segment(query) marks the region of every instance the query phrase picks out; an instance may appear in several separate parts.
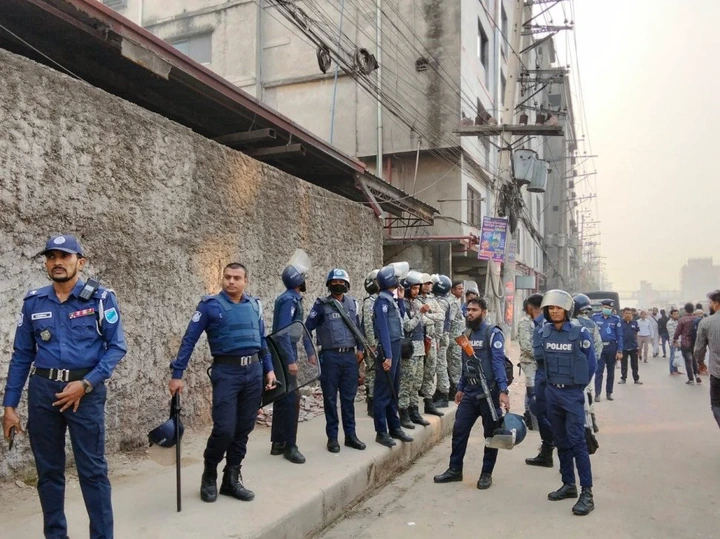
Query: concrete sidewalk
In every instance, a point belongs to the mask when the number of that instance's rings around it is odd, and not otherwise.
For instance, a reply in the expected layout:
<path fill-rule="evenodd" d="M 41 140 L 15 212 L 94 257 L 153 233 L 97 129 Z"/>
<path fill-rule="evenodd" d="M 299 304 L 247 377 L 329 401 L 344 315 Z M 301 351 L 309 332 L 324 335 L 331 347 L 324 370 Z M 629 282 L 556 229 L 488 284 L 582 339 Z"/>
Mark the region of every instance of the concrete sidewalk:
<path fill-rule="evenodd" d="M 244 484 L 256 493 L 255 501 L 245 503 L 222 495 L 214 504 L 203 503 L 199 497 L 199 484 L 202 471 L 202 451 L 206 437 L 201 433 L 188 438 L 184 444 L 182 512 L 177 514 L 175 507 L 175 467 L 160 467 L 146 457 L 120 473 L 111 472 L 115 521 L 115 534 L 117 538 L 165 539 L 169 537 L 196 538 L 268 538 L 302 538 L 321 530 L 345 513 L 350 506 L 394 476 L 418 457 L 429 450 L 452 430 L 456 408 L 452 403 L 443 417 L 425 416 L 432 425 L 406 431 L 416 440 L 408 445 L 400 443 L 392 450 L 376 444 L 372 420 L 365 414 L 365 402 L 356 404 L 357 431 L 359 438 L 367 444 L 367 450 L 359 451 L 344 447 L 342 434 L 339 440 L 342 448 L 340 454 L 331 454 L 325 449 L 326 440 L 324 415 L 300 425 L 298 445 L 308 461 L 302 465 L 292 464 L 280 456 L 270 456 L 270 429 L 258 428 L 252 433 L 243 470 Z M 42 537 L 42 517 L 37 495 L 24 488 L 25 494 L 3 505 L 1 520 L 3 539 Z M 68 481 L 66 508 L 70 537 L 87 537 L 88 520 L 77 481 Z"/>

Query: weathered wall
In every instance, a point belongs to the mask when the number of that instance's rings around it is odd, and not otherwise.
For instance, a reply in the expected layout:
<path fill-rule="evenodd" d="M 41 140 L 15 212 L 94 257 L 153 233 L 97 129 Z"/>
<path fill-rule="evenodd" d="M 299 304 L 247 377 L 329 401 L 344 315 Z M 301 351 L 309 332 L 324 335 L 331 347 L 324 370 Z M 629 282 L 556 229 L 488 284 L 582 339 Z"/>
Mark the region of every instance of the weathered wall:
<path fill-rule="evenodd" d="M 223 264 L 238 259 L 250 269 L 250 292 L 263 298 L 266 319 L 270 322 L 273 298 L 283 290 L 278 274 L 297 246 L 306 249 L 315 265 L 309 276 L 309 297 L 322 293 L 326 271 L 335 266 L 347 268 L 353 280 L 353 291 L 361 296 L 363 276 L 382 261 L 381 225 L 369 210 L 206 139 L 159 116 L 26 59 L 0 50 L 0 297 L 0 387 L 4 387 L 18 312 L 26 290 L 47 284 L 40 259 L 35 256 L 50 233 L 78 234 L 90 258 L 86 274 L 101 275 L 103 283 L 117 291 L 130 351 L 111 379 L 107 415 L 109 452 L 144 445 L 147 431 L 167 413 L 168 361 L 176 354 L 182 334 L 201 294 L 218 290 Z M 189 386 L 184 405 L 189 424 L 209 421 L 210 393 L 205 371 L 210 357 L 204 339 L 199 343 L 186 379 Z M 0 449 L 0 476 L 29 463 L 29 448 L 24 437 L 10 456 Z M 20 407 L 22 418 L 27 418 L 25 402 Z"/>

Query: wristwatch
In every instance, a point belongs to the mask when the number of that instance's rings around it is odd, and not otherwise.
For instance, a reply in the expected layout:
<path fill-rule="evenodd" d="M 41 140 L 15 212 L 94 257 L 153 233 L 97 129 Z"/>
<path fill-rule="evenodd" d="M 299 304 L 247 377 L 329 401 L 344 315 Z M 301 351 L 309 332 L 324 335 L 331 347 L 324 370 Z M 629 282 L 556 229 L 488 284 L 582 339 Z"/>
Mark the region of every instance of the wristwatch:
<path fill-rule="evenodd" d="M 89 381 L 85 379 L 84 378 L 81 382 L 84 388 L 85 394 L 86 394 L 90 393 L 93 389 L 93 387 Z"/>

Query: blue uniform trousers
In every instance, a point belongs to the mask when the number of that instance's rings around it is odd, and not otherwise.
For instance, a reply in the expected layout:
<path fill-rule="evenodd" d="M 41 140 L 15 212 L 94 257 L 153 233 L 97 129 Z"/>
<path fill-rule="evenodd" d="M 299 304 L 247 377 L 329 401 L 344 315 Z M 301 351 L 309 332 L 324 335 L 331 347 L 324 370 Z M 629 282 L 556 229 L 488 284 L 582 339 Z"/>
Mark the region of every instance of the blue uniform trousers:
<path fill-rule="evenodd" d="M 295 446 L 297 442 L 297 435 L 300 405 L 300 394 L 298 390 L 293 390 L 288 393 L 273 403 L 273 410 L 271 436 L 272 443 L 284 443 L 289 447 Z M 289 387 L 293 387 L 297 385 L 295 378 L 288 376 L 287 382 Z"/>
<path fill-rule="evenodd" d="M 548 415 L 547 408 L 546 392 L 547 384 L 545 370 L 544 366 L 539 364 L 536 372 L 534 384 L 535 392 L 534 404 L 531 408 L 531 412 L 536 416 L 538 422 L 538 426 L 542 442 L 548 445 L 553 445 L 553 432 Z"/>
<path fill-rule="evenodd" d="M 326 421 L 326 434 L 329 439 L 337 439 L 339 423 L 337 408 L 337 396 L 339 391 L 343 428 L 346 436 L 356 435 L 356 428 L 354 403 L 358 387 L 359 369 L 356 357 L 353 351 L 344 352 L 322 351 L 320 355 L 321 365 L 321 372 L 320 381 L 323 394 L 324 410 Z"/>
<path fill-rule="evenodd" d="M 613 341 L 604 344 L 603 349 L 597 363 L 597 367 L 595 375 L 595 395 L 599 397 L 602 393 L 602 385 L 604 372 L 607 368 L 606 394 L 613 394 L 616 365 L 617 343 Z"/>
<path fill-rule="evenodd" d="M 248 437 L 254 427 L 261 402 L 263 387 L 263 371 L 261 361 L 247 366 L 222 364 L 214 364 L 211 370 L 211 381 L 213 388 L 213 405 L 212 410 L 213 428 L 204 453 L 204 459 L 209 463 L 217 465 L 225 458 L 229 466 L 240 465 L 246 454 Z"/>
<path fill-rule="evenodd" d="M 590 461 L 585 435 L 585 413 L 584 409 L 585 397 L 584 387 L 580 385 L 558 388 L 548 383 L 547 392 L 548 413 L 551 423 L 555 442 L 558 452 L 563 483 L 572 485 L 576 484 L 574 465 L 577 466 L 581 487 L 592 487 L 592 477 Z"/>
<path fill-rule="evenodd" d="M 78 476 L 90 523 L 89 535 L 91 539 L 109 539 L 113 537 L 113 516 L 111 500 L 111 487 L 108 477 L 108 469 L 104 454 L 105 446 L 105 414 L 106 388 L 104 384 L 98 384 L 93 391 L 82 398 L 77 412 L 73 412 L 72 407 L 61 413 L 60 407 L 51 405 L 57 400 L 56 393 L 60 393 L 67 384 L 31 375 L 28 393 L 28 431 L 38 475 L 37 487 L 43 512 L 45 537 L 52 539 L 65 539 L 67 535 L 67 523 L 64 511 L 65 473 L 65 432 L 69 430 Z"/>
<path fill-rule="evenodd" d="M 377 433 L 381 433 L 401 429 L 398 413 L 398 404 L 393 398 L 393 391 L 395 396 L 399 395 L 401 351 L 401 340 L 391 342 L 392 350 L 391 354 L 393 359 L 391 369 L 386 373 L 382 367 L 383 355 L 381 351 L 375 370 L 373 412 L 375 429 Z"/>
<path fill-rule="evenodd" d="M 463 462 L 471 431 L 478 418 L 482 418 L 483 432 L 484 438 L 492 437 L 497 425 L 493 420 L 491 410 L 488 405 L 486 398 L 477 398 L 478 393 L 482 393 L 481 388 L 471 392 L 464 392 L 456 413 L 452 438 L 452 448 L 449 466 L 453 468 L 462 470 Z M 484 447 L 482 473 L 492 474 L 497 459 L 498 449 Z M 499 409 L 499 394 L 496 388 L 490 392 L 496 409 Z M 502 416 L 498 411 L 498 417 Z"/>

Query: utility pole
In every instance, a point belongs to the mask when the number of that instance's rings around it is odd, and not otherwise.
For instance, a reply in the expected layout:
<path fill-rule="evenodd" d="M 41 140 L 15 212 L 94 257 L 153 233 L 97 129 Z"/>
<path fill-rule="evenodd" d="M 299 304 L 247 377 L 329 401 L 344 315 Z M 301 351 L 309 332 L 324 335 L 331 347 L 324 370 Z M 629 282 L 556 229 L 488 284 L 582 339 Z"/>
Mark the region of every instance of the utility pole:
<path fill-rule="evenodd" d="M 382 32 L 382 0 L 376 0 L 376 58 L 378 66 L 377 71 L 377 145 L 376 168 L 376 176 L 381 179 L 383 178 L 383 108 L 381 100 L 382 78 L 382 50 L 381 46 Z"/>

